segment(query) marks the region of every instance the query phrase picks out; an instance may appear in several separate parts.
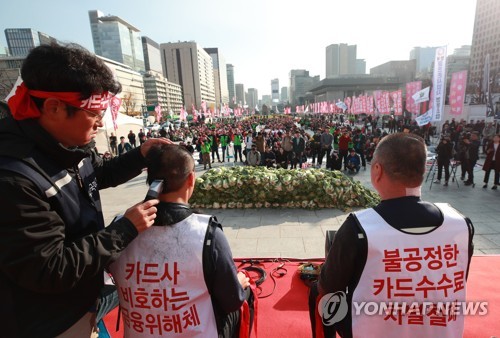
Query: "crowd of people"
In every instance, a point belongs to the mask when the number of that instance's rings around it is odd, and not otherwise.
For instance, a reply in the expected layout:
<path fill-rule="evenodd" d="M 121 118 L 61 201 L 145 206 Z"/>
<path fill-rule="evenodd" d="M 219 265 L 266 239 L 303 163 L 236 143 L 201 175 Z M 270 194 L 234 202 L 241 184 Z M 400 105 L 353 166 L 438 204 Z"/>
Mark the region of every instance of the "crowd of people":
<path fill-rule="evenodd" d="M 131 130 L 127 136 L 113 137 L 113 154 L 101 157 L 97 154 L 93 140 L 108 108 L 110 96 L 118 94 L 122 87 L 102 60 L 78 46 L 43 45 L 33 49 L 24 61 L 21 72 L 23 82 L 14 89 L 7 106 L 0 104 L 3 119 L 0 125 L 0 204 L 4 207 L 0 223 L 0 284 L 5 295 L 0 304 L 2 337 L 93 337 L 97 336 L 97 323 L 120 302 L 126 336 L 159 336 L 173 334 L 228 337 L 250 336 L 257 319 L 256 301 L 249 276 L 235 267 L 228 242 L 215 216 L 195 213 L 188 204 L 196 183 L 194 151 L 198 148 L 205 169 L 217 160 L 243 162 L 248 165 L 301 169 L 311 159 L 312 164 L 355 172 L 371 161 L 371 181 L 383 201 L 378 206 L 350 214 L 337 233 L 319 275 L 318 284 L 311 288 L 311 321 L 318 314 L 317 297 L 348 292 L 348 303 L 374 296 L 372 286 L 389 279 L 387 272 L 407 290 L 416 290 L 430 279 L 440 285 L 454 278 L 455 288 L 451 285 L 402 296 L 405 301 L 426 301 L 428 291 L 438 295 L 442 301 L 465 301 L 465 288 L 472 254 L 474 229 L 470 220 L 448 205 L 425 202 L 419 198 L 427 162 L 425 142 L 436 132 L 430 126 L 420 128 L 410 121 L 390 118 L 387 122 L 368 117 L 357 121 L 340 116 L 270 117 L 256 116 L 245 119 L 192 125 L 188 128 L 161 130 L 158 138 L 141 130 L 137 137 Z M 473 182 L 473 168 L 483 141 L 485 157 L 485 188 L 491 169 L 495 169 L 494 190 L 498 185 L 500 136 L 487 125 L 479 130 L 473 129 L 478 125 L 452 121 L 444 124 L 439 152 L 443 152 L 440 163 L 447 178 L 446 164 L 456 148 L 469 182 Z M 157 183 L 156 195 L 132 205 L 109 224 L 105 224 L 99 190 L 120 185 L 139 175 L 148 168 L 147 184 Z M 336 332 L 344 336 L 402 336 L 407 330 L 398 323 L 374 316 L 355 317 L 349 305 L 346 316 L 336 323 L 312 325 L 313 329 L 324 329 L 333 337 Z M 414 326 L 417 336 L 444 336 L 441 328 L 430 325 Z M 462 336 L 464 317 L 459 316 L 445 328 L 453 336 Z M 111 269 L 117 285 L 104 286 L 104 278 Z M 413 258 L 425 252 L 427 262 L 415 262 Z M 177 146 L 166 138 L 184 140 Z M 380 288 L 377 300 L 387 300 Z M 400 264 L 387 263 L 396 256 Z M 331 311 L 330 303 L 323 311 Z M 387 285 L 387 292 L 395 288 Z"/>

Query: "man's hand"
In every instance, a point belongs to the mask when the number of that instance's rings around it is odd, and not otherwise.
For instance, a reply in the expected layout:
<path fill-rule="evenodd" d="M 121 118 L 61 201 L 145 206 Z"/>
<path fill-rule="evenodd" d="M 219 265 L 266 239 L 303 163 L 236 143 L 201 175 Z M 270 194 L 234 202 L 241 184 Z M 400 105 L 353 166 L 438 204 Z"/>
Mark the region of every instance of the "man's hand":
<path fill-rule="evenodd" d="M 147 154 L 153 145 L 162 144 L 172 144 L 174 143 L 170 140 L 166 138 L 160 137 L 162 138 L 151 138 L 149 139 L 144 143 L 140 146 L 141 153 L 143 157 L 146 157 Z"/>
<path fill-rule="evenodd" d="M 249 277 L 248 277 L 242 272 L 238 272 L 237 276 L 240 284 L 244 289 L 250 286 L 250 281 Z"/>
<path fill-rule="evenodd" d="M 159 203 L 159 199 L 154 199 L 139 203 L 126 210 L 124 216 L 130 221 L 131 221 L 139 233 L 143 231 L 152 226 L 156 217 L 157 208 L 154 206 Z"/>

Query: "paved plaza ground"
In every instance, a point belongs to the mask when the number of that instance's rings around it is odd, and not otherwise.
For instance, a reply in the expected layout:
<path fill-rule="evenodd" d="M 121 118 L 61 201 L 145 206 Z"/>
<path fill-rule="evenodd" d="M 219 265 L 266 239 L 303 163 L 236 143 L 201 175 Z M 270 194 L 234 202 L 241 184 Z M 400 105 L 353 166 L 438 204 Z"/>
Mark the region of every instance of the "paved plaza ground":
<path fill-rule="evenodd" d="M 222 224 L 235 258 L 244 257 L 324 258 L 325 231 L 338 229 L 349 213 L 335 209 L 304 210 L 300 209 L 263 209 L 233 209 L 203 210 L 203 212 L 215 215 Z M 475 227 L 475 255 L 500 254 L 500 190 L 491 190 L 492 176 L 488 189 L 482 189 L 484 173 L 480 168 L 485 158 L 481 158 L 475 170 L 476 187 L 464 186 L 458 177 L 459 186 L 454 182 L 450 182 L 448 187 L 431 183 L 431 177 L 422 185 L 422 199 L 433 202 L 447 202 L 471 219 Z M 116 214 L 123 213 L 127 208 L 143 199 L 146 193 L 145 172 L 134 179 L 116 188 L 101 190 L 101 196 L 106 224 L 110 222 Z M 352 177 L 372 189 L 370 181 L 370 165 L 365 169 Z M 204 173 L 202 165 L 197 165 L 197 176 Z M 234 164 L 222 163 L 214 163 L 214 167 Z"/>

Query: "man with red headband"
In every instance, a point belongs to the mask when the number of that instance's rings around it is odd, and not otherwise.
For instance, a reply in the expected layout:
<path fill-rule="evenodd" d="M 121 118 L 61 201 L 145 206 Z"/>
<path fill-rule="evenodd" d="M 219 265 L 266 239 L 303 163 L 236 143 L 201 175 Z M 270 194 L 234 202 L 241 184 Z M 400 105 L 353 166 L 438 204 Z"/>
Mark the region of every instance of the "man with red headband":
<path fill-rule="evenodd" d="M 3 296 L 0 305 L 0 326 L 4 337 L 88 337 L 95 333 L 96 311 L 102 311 L 102 304 L 98 303 L 103 286 L 103 271 L 137 235 L 152 225 L 156 216 L 156 200 L 138 203 L 127 210 L 122 218 L 105 227 L 99 193 L 99 189 L 116 186 L 138 175 L 146 165 L 145 157 L 153 144 L 169 142 L 161 139 L 150 140 L 122 156 L 103 162 L 94 150 L 93 143 L 111 96 L 121 91 L 121 87 L 110 70 L 99 58 L 78 46 L 45 45 L 33 49 L 24 61 L 21 71 L 22 80 L 7 99 L 11 116 L 0 120 L 0 203 L 2 210 L 0 221 L 0 286 Z"/>

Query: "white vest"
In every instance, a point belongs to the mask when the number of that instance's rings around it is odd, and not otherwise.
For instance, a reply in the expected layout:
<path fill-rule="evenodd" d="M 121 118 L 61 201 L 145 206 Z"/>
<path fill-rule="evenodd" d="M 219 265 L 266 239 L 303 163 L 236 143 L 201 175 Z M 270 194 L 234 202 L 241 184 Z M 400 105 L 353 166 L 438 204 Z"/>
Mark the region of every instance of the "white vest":
<path fill-rule="evenodd" d="M 125 330 L 125 337 L 157 337 L 161 336 L 190 337 L 217 337 L 217 329 L 211 299 L 204 280 L 202 257 L 204 242 L 210 215 L 193 214 L 182 221 L 171 226 L 154 226 L 138 235 L 122 253 L 117 261 L 109 267 L 117 285 Z"/>
<path fill-rule="evenodd" d="M 408 234 L 391 227 L 373 208 L 354 213 L 367 235 L 368 249 L 367 260 L 358 284 L 353 293 L 351 308 L 352 312 L 352 327 L 353 337 L 462 337 L 464 325 L 464 318 L 461 311 L 457 314 L 450 309 L 450 313 L 440 315 L 436 308 L 437 301 L 451 306 L 457 302 L 465 302 L 466 296 L 465 286 L 469 255 L 468 251 L 469 235 L 468 227 L 464 217 L 447 204 L 436 204 L 444 215 L 444 221 L 442 225 L 430 232 L 419 234 Z M 374 302 L 367 306 L 360 307 L 361 302 Z M 379 307 L 381 302 L 389 308 Z M 405 308 L 406 312 L 399 310 Z"/>

